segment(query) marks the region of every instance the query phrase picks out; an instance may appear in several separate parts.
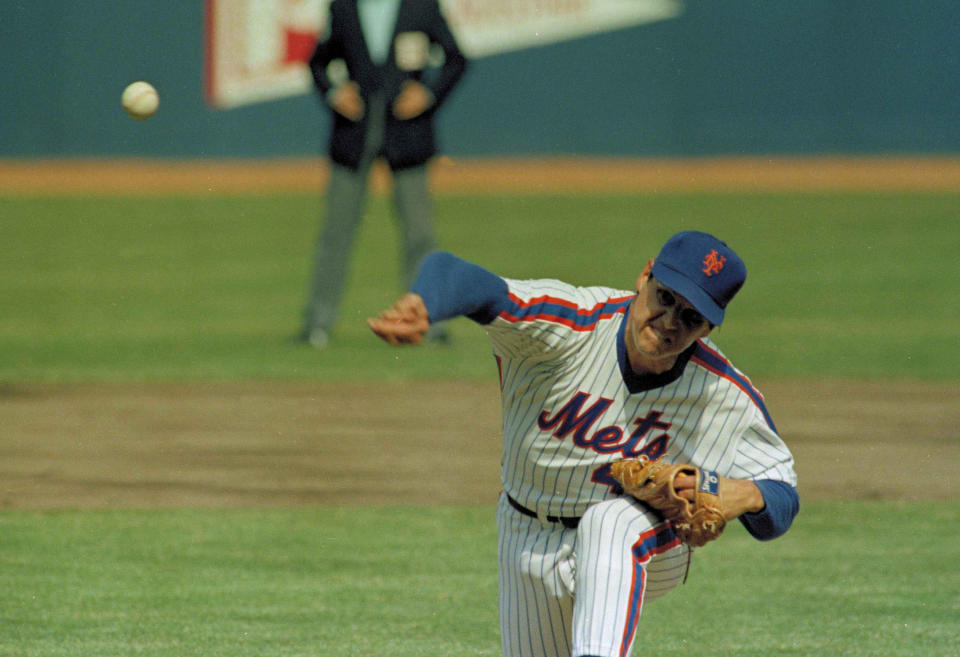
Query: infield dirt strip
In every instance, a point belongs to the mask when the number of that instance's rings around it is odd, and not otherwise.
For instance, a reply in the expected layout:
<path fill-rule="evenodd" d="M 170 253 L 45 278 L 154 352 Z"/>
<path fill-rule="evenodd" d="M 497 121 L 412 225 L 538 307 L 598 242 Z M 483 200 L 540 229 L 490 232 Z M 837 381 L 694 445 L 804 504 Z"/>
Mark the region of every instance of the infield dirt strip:
<path fill-rule="evenodd" d="M 499 393 L 496 383 L 441 382 L 370 384 L 313 383 L 24 385 L 0 387 L 0 508 L 227 506 L 278 506 L 308 504 L 493 504 L 499 491 Z M 955 434 L 956 409 L 960 407 L 960 387 L 953 385 L 759 382 L 778 427 L 795 454 L 803 499 L 960 499 L 960 455 Z"/>
<path fill-rule="evenodd" d="M 495 370 L 489 383 L 427 382 L 395 384 L 255 383 L 0 385 L 0 508 L 71 508 L 328 504 L 493 504 L 499 491 L 500 422 Z M 773 417 L 796 457 L 803 499 L 960 499 L 960 443 L 957 436 L 960 384 L 755 381 L 766 396 Z M 801 160 L 598 161 L 514 162 L 441 162 L 434 174 L 438 192 L 660 191 L 725 189 L 743 191 L 873 189 L 960 191 L 960 159 L 861 159 Z M 324 182 L 324 168 L 315 160 L 250 163 L 169 163 L 84 161 L 0 162 L 0 194 L 33 195 L 84 193 L 133 195 L 316 192 Z M 387 182 L 381 170 L 373 182 L 382 191 Z"/>
<path fill-rule="evenodd" d="M 477 194 L 608 193 L 701 191 L 960 191 L 960 157 L 832 157 L 778 158 L 744 157 L 677 159 L 554 158 L 458 159 L 439 157 L 431 170 L 431 185 L 438 194 L 452 193 Z M 37 161 L 0 159 L 0 195 L 45 195 L 66 194 L 138 196 L 295 193 L 314 193 L 322 190 L 327 178 L 327 165 L 322 158 L 220 161 L 114 160 L 81 159 Z M 389 174 L 380 161 L 373 169 L 371 188 L 381 194 L 389 187 Z"/>

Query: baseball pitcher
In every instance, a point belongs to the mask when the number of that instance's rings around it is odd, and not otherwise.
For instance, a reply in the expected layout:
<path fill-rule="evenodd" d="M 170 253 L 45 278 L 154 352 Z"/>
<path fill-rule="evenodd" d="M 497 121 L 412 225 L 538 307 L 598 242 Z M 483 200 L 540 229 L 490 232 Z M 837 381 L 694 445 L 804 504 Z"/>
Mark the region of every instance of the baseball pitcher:
<path fill-rule="evenodd" d="M 799 509 L 793 458 L 776 429 L 759 393 L 708 337 L 747 277 L 744 263 L 727 244 L 707 233 L 688 231 L 672 236 L 643 268 L 633 290 L 573 286 L 557 280 L 511 280 L 441 251 L 425 258 L 411 291 L 368 323 L 375 334 L 393 345 L 419 344 L 431 323 L 463 315 L 486 328 L 499 372 L 502 402 L 502 492 L 497 511 L 499 546 L 499 601 L 503 653 L 507 657 L 623 657 L 631 653 L 643 604 L 668 592 L 686 577 L 692 550 L 718 537 L 728 521 L 738 519 L 755 538 L 766 541 L 786 533 Z"/>

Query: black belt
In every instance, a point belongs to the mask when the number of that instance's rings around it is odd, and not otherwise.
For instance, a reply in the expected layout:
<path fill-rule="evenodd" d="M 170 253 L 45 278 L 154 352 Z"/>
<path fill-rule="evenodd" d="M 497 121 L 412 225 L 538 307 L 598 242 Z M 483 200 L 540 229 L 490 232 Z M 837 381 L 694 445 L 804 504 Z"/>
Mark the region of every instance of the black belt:
<path fill-rule="evenodd" d="M 580 521 L 580 517 L 570 517 L 546 516 L 544 520 L 554 523 L 559 523 L 569 529 L 576 529 Z M 527 516 L 535 518 L 539 518 L 537 513 L 523 506 L 508 494 L 507 498 L 510 505 L 519 512 Z"/>

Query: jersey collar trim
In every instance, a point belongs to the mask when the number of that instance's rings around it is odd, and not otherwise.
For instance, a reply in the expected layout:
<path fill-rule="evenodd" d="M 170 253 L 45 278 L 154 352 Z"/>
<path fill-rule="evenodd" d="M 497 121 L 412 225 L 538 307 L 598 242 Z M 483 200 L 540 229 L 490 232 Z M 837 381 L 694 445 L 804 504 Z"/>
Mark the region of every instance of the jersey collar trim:
<path fill-rule="evenodd" d="M 695 345 L 696 354 L 694 358 L 694 363 L 712 372 L 718 376 L 727 379 L 744 392 L 750 398 L 760 411 L 769 427 L 773 432 L 779 434 L 765 405 L 763 397 L 753 386 L 749 379 L 735 368 L 728 360 L 699 340 Z"/>

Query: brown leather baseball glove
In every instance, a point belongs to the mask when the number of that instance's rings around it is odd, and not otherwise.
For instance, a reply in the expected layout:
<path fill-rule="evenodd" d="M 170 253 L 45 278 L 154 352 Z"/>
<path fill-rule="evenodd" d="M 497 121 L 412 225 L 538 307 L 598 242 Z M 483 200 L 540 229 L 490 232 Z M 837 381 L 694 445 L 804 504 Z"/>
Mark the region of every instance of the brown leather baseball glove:
<path fill-rule="evenodd" d="M 671 464 L 641 456 L 636 459 L 624 459 L 611 464 L 610 474 L 623 486 L 624 491 L 658 511 L 670 522 L 676 534 L 681 541 L 693 547 L 699 547 L 720 536 L 725 527 L 726 521 L 719 495 L 719 478 L 715 472 L 702 470 L 687 464 Z M 691 501 L 679 496 L 675 487 L 675 478 L 682 474 L 696 476 L 695 500 Z"/>

